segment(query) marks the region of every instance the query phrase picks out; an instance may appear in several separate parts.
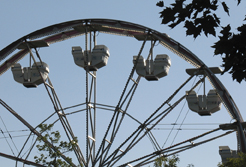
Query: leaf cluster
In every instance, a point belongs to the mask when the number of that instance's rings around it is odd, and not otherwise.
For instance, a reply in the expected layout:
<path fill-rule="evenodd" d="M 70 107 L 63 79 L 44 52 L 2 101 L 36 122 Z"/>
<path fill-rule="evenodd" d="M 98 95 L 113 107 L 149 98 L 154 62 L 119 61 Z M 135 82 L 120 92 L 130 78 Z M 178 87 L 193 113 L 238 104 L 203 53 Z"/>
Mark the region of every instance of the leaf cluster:
<path fill-rule="evenodd" d="M 159 157 L 155 159 L 154 166 L 155 167 L 178 167 L 177 165 L 180 161 L 180 159 L 177 154 L 174 154 L 174 155 L 170 157 L 162 156 Z M 188 166 L 186 167 L 194 167 L 194 165 L 192 164 L 188 164 Z"/>
<path fill-rule="evenodd" d="M 223 73 L 228 71 L 232 76 L 233 80 L 235 80 L 240 83 L 242 80 L 246 80 L 246 24 L 243 24 L 243 25 L 237 28 L 237 29 L 239 33 L 237 34 L 232 33 L 230 25 L 228 25 L 225 27 L 222 28 L 224 29 L 220 32 L 223 36 L 219 36 L 220 41 L 216 42 L 212 47 L 216 50 L 214 50 L 214 54 L 216 55 L 220 54 L 225 56 L 223 58 L 223 62 L 222 67 L 223 65 L 224 69 Z"/>
<path fill-rule="evenodd" d="M 215 55 L 221 54 L 223 57 L 223 65 L 224 69 L 223 74 L 228 71 L 232 76 L 233 80 L 235 80 L 240 83 L 242 80 L 246 80 L 246 25 L 244 24 L 237 28 L 239 34 L 232 34 L 230 24 L 224 27 L 220 23 L 220 19 L 217 15 L 217 10 L 220 5 L 230 17 L 229 8 L 225 1 L 211 0 L 192 0 L 187 3 L 186 4 L 186 0 L 174 0 L 176 1 L 169 6 L 165 6 L 163 1 L 159 1 L 156 5 L 165 9 L 159 13 L 162 20 L 162 24 L 165 24 L 172 28 L 176 27 L 178 24 L 183 23 L 186 30 L 186 35 L 191 35 L 196 38 L 203 33 L 207 36 L 210 35 L 216 36 L 216 28 L 223 28 L 220 32 L 222 34 L 219 38 L 219 41 L 213 45 Z M 241 4 L 241 0 L 237 0 L 237 5 Z"/>
<path fill-rule="evenodd" d="M 162 19 L 162 24 L 168 24 L 169 27 L 173 28 L 179 24 L 183 22 L 184 22 L 184 26 L 186 29 L 186 35 L 191 35 L 195 38 L 203 32 L 207 37 L 208 33 L 210 35 L 216 36 L 216 33 L 215 28 L 219 26 L 220 24 L 220 18 L 218 18 L 215 11 L 218 9 L 218 0 L 192 0 L 192 2 L 187 4 L 184 2 L 187 0 L 175 0 L 175 3 L 171 3 L 171 7 L 165 7 L 163 1 L 161 1 L 156 4 L 157 6 L 164 7 L 164 10 L 160 12 L 160 16 Z M 223 2 L 221 3 L 225 11 L 229 14 L 229 9 L 226 4 L 227 3 Z M 163 2 L 163 5 L 161 5 L 162 3 Z"/>
<path fill-rule="evenodd" d="M 61 136 L 59 132 L 60 131 L 52 131 L 52 129 L 53 125 L 51 124 L 49 125 L 45 124 L 41 124 L 38 126 L 40 133 L 44 133 L 45 134 L 41 137 L 38 137 L 37 140 L 40 143 L 36 145 L 37 149 L 41 152 L 40 156 L 35 156 L 34 158 L 36 163 L 37 163 L 49 166 L 50 167 L 56 167 L 61 166 L 65 167 L 69 167 L 72 166 L 66 162 L 72 162 L 72 159 L 68 157 L 66 160 L 66 161 L 61 158 L 61 154 L 67 153 L 73 150 L 74 145 L 78 142 L 76 138 L 73 141 L 69 142 L 64 141 L 60 141 Z M 48 141 L 53 144 L 54 147 L 56 151 L 46 143 L 42 141 Z"/>
<path fill-rule="evenodd" d="M 237 158 L 229 158 L 227 162 L 223 164 L 219 163 L 218 166 L 219 167 L 245 167 L 246 165 L 246 154 L 242 153 L 237 154 L 240 156 Z"/>
<path fill-rule="evenodd" d="M 178 156 L 179 155 L 172 155 L 174 156 L 170 157 L 161 156 L 155 160 L 154 167 L 177 167 L 177 162 L 178 164 L 180 160 Z"/>

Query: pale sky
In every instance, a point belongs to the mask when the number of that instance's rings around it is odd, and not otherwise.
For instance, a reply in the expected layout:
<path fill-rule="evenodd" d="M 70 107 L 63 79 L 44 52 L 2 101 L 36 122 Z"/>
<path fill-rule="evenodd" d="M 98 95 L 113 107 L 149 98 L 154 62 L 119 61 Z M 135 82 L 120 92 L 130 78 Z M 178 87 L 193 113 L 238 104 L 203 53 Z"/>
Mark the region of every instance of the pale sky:
<path fill-rule="evenodd" d="M 173 29 L 161 24 L 159 13 L 162 9 L 155 5 L 157 1 L 144 0 L 126 1 L 99 1 L 93 0 L 89 1 L 75 0 L 71 1 L 59 0 L 46 1 L 30 0 L 15 1 L 11 0 L 6 1 L 0 0 L 0 50 L 19 38 L 36 30 L 58 23 L 79 19 L 100 18 L 120 20 L 142 25 L 166 34 L 183 45 L 200 58 L 208 67 L 220 67 L 222 62 L 221 57 L 213 55 L 213 50 L 210 46 L 219 38 L 200 36 L 195 40 L 191 37 L 185 35 L 185 31 L 181 25 Z M 85 71 L 74 64 L 71 52 L 72 46 L 80 46 L 85 49 L 85 40 L 83 36 L 50 45 L 50 47 L 38 50 L 43 60 L 51 67 L 49 76 L 52 82 L 64 108 L 73 105 L 85 102 Z M 132 67 L 132 57 L 138 53 L 142 43 L 132 38 L 103 34 L 99 33 L 97 37 L 97 43 L 106 45 L 110 51 L 110 55 L 108 65 L 97 72 L 97 99 L 98 103 L 116 106 Z M 142 122 L 163 102 L 189 77 L 185 72 L 185 68 L 194 68 L 190 64 L 157 43 L 153 54 L 168 54 L 172 62 L 169 74 L 157 82 L 148 82 L 143 78 L 128 110 L 130 114 Z M 229 123 L 233 121 L 224 107 L 219 111 L 208 117 L 202 117 L 188 109 L 187 105 L 184 100 L 177 109 L 172 112 L 168 118 L 162 120 L 153 132 L 161 146 L 166 142 L 165 147 L 169 146 L 174 140 L 174 144 L 183 141 L 217 127 L 221 123 Z M 1 98 L 34 127 L 54 111 L 43 85 L 33 89 L 28 89 L 14 81 L 11 70 L 9 70 L 1 76 L 0 83 Z M 180 160 L 179 167 L 185 167 L 191 163 L 198 167 L 216 166 L 221 160 L 219 153 L 219 146 L 229 146 L 233 151 L 237 149 L 236 133 L 227 136 L 205 144 L 179 154 Z M 27 135 L 26 128 L 20 123 L 2 107 L 0 107 L 0 127 L 2 131 L 12 131 L 13 142 L 7 138 L 8 134 L 0 134 L 1 153 L 13 155 L 12 150 L 16 156 L 23 145 L 23 135 Z M 232 80 L 231 75 L 225 74 L 217 76 L 227 89 L 236 103 L 244 119 L 246 119 L 244 108 L 245 102 L 245 81 L 240 84 Z M 246 5 L 244 1 L 238 8 L 235 1 L 228 5 L 231 10 L 230 17 L 220 9 L 221 22 L 225 26 L 230 22 L 233 30 L 240 25 L 245 17 Z M 140 142 L 121 162 L 130 161 L 132 157 L 137 157 L 155 151 L 147 138 Z M 101 114 L 99 109 L 97 124 L 98 146 L 101 142 L 100 137 L 104 134 L 112 113 L 106 111 Z M 78 137 L 85 135 L 85 113 L 79 115 L 68 117 Z M 129 136 L 131 132 L 135 130 L 134 124 L 131 119 L 126 119 L 120 130 L 116 142 L 120 143 L 123 138 Z M 183 127 L 175 126 L 174 129 L 181 128 L 175 139 L 177 130 L 172 131 L 167 141 L 171 126 L 177 119 L 177 124 L 184 122 Z M 14 161 L 0 157 L 0 164 L 4 166 L 15 166 Z M 24 66 L 28 66 L 29 59 L 28 55 L 19 62 Z M 81 149 L 85 147 L 84 139 L 79 138 Z M 206 85 L 206 93 L 212 88 L 207 80 Z M 149 44 L 142 54 L 147 57 Z M 193 80 L 187 87 L 188 90 L 192 85 Z M 203 94 L 202 86 L 198 94 Z M 182 89 L 181 95 L 186 92 Z M 40 154 L 35 152 L 30 155 Z M 31 146 L 30 142 L 27 147 Z M 22 166 L 19 162 L 18 166 Z"/>

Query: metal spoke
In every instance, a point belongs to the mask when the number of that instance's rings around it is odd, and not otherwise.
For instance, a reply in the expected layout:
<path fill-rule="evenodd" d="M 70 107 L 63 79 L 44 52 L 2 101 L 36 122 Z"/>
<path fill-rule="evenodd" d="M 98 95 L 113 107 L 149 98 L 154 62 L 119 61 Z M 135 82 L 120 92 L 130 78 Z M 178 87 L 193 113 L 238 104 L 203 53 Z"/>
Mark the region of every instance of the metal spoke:
<path fill-rule="evenodd" d="M 100 146 L 96 155 L 95 161 L 93 165 L 95 165 L 100 159 L 100 165 L 101 163 L 107 154 L 113 142 L 123 119 L 125 115 L 123 111 L 123 113 L 119 112 L 123 110 L 120 108 L 124 105 L 125 99 L 124 101 L 123 98 L 126 92 L 126 90 L 131 80 L 133 75 L 136 68 L 136 63 L 133 67 L 131 72 L 128 78 L 125 86 L 122 93 L 118 103 L 115 109 L 115 111 L 109 124 L 107 130 Z M 137 62 L 139 58 L 145 45 L 147 38 L 147 36 L 143 43 L 138 54 L 138 55 Z M 134 82 L 132 88 L 137 86 L 138 85 Z M 125 98 L 126 99 L 130 94 L 130 90 L 129 92 Z M 118 121 L 118 120 L 121 115 L 121 118 L 119 122 Z M 107 142 L 107 137 L 109 140 L 109 142 Z M 110 130 L 112 131 L 110 135 Z M 135 92 L 134 90 L 133 94 Z M 132 90 L 134 89 L 129 89 Z M 123 102 L 121 101 L 123 100 Z M 112 130 L 111 129 L 112 127 Z M 103 149 L 104 148 L 106 149 Z"/>
<path fill-rule="evenodd" d="M 39 167 L 47 167 L 45 166 L 31 161 L 29 161 L 25 159 L 20 158 L 6 154 L 2 153 L 0 153 L 0 156 L 3 157 L 17 161 L 21 162 L 25 164 L 34 166 Z"/>
<path fill-rule="evenodd" d="M 66 162 L 75 167 L 76 165 L 75 166 L 72 162 L 68 161 L 68 158 L 56 149 L 49 141 L 45 140 L 43 136 L 33 127 L 25 120 L 19 115 L 11 108 L 1 99 L 0 100 L 0 104 L 4 107 L 19 120 L 28 128 L 29 128 L 31 132 L 35 134 L 36 136 L 40 137 L 42 141 L 49 145 L 50 147 L 51 148 L 63 158 Z"/>
<path fill-rule="evenodd" d="M 38 67 L 37 68 L 37 63 L 32 52 L 30 47 L 27 41 L 26 40 L 26 44 L 29 50 L 30 55 L 39 72 L 40 77 L 41 76 L 45 87 L 56 112 L 59 118 L 65 132 L 69 141 L 76 140 L 76 138 L 73 133 L 72 129 L 66 117 L 65 113 L 62 109 L 62 107 L 58 97 L 50 80 L 48 76 L 48 84 L 47 84 L 42 76 L 40 71 Z M 80 164 L 85 164 L 85 159 L 84 161 L 83 155 L 80 149 L 80 148 L 76 147 L 78 148 L 74 149 L 74 152 L 78 159 Z M 42 61 L 37 51 L 36 49 L 36 51 L 37 57 L 39 58 L 41 62 L 43 62 Z M 51 90 L 48 89 L 50 88 Z M 73 147 L 75 147 L 74 145 Z"/>
<path fill-rule="evenodd" d="M 35 86 L 30 77 L 28 81 L 23 78 L 18 78 L 17 74 L 19 69 L 20 64 L 17 64 L 25 55 L 30 54 L 29 65 L 28 69 L 36 68 L 43 84 L 49 100 L 53 108 L 50 115 L 43 120 L 38 120 L 38 123 L 42 124 L 50 122 L 61 127 L 67 141 L 72 142 L 76 140 L 74 125 L 71 121 L 73 113 L 80 118 L 80 114 L 84 114 L 85 130 L 80 130 L 82 134 L 76 134 L 81 136 L 84 143 L 82 148 L 77 143 L 73 145 L 73 159 L 75 158 L 81 166 L 90 167 L 101 166 L 118 166 L 120 161 L 126 155 L 138 144 L 145 138 L 149 139 L 154 151 L 139 155 L 139 158 L 130 161 L 120 166 L 142 166 L 151 163 L 159 156 L 169 156 L 206 143 L 233 132 L 231 131 L 215 137 L 192 144 L 191 141 L 199 139 L 206 135 L 219 130 L 218 128 L 200 135 L 170 146 L 166 148 L 161 148 L 158 142 L 158 135 L 154 135 L 152 130 L 188 96 L 197 86 L 207 78 L 218 96 L 233 119 L 237 121 L 236 129 L 238 142 L 238 151 L 246 152 L 246 145 L 245 128 L 243 119 L 234 101 L 224 86 L 215 75 L 216 73 L 205 65 L 197 56 L 184 46 L 167 35 L 144 26 L 119 20 L 101 19 L 82 19 L 62 23 L 49 26 L 26 35 L 12 43 L 0 51 L 0 61 L 5 60 L 0 66 L 0 76 L 10 68 L 17 71 L 14 80 L 28 87 Z M 78 104 L 73 105 L 63 108 L 61 101 L 48 75 L 44 77 L 35 59 L 39 60 L 41 64 L 44 64 L 38 52 L 39 48 L 47 47 L 54 43 L 59 42 L 85 34 L 85 53 L 82 49 L 84 62 L 82 66 L 75 64 L 81 67 L 85 70 L 84 76 L 85 96 Z M 125 82 L 124 86 L 117 102 L 114 106 L 103 104 L 97 102 L 97 71 L 97 66 L 94 67 L 92 59 L 92 52 L 98 54 L 96 37 L 100 33 L 126 36 L 134 38 L 142 43 L 137 56 L 134 56 L 134 61 L 133 66 Z M 150 114 L 141 120 L 129 113 L 130 108 L 142 77 L 148 80 L 158 80 L 166 74 L 156 74 L 159 68 L 165 68 L 154 63 L 162 63 L 170 60 L 162 57 L 164 54 L 153 57 L 155 42 L 165 47 L 195 67 L 193 70 L 202 70 L 204 77 L 197 82 L 185 95 L 180 93 L 185 87 L 194 75 L 201 75 L 197 71 L 193 75 L 187 72 L 191 76 L 174 91 L 168 98 L 163 100 Z M 43 166 L 29 160 L 33 152 L 38 138 L 43 138 L 42 133 L 37 130 L 37 127 L 33 127 L 2 100 L 0 98 L 0 104 L 5 108 L 30 130 L 30 134 L 24 139 L 17 156 L 12 156 L 1 152 L 0 156 L 16 161 L 16 167 L 19 162 L 35 166 Z M 101 110 L 110 112 L 109 120 L 106 124 L 106 128 L 97 124 L 97 116 Z M 128 118 L 137 125 L 130 130 L 128 136 L 122 136 L 128 133 L 122 133 L 121 129 Z M 62 157 L 71 167 L 76 165 L 72 162 L 68 162 L 67 157 L 59 152 L 51 142 L 41 139 L 50 147 Z M 146 59 L 140 55 L 144 51 L 147 40 L 150 42 L 150 48 Z M 17 49 L 21 49 L 12 55 L 12 58 L 7 56 Z M 139 59 L 144 62 L 143 68 L 140 63 L 137 67 Z M 203 94 L 205 98 L 205 84 L 204 83 Z M 188 103 L 190 109 L 193 104 Z M 102 138 L 96 138 L 102 134 Z M 30 136 L 34 136 L 32 141 Z"/>
<path fill-rule="evenodd" d="M 158 156 L 167 156 L 173 155 L 186 150 L 189 149 L 193 148 L 202 144 L 206 143 L 224 136 L 232 133 L 236 131 L 229 131 L 225 133 L 200 142 L 189 144 L 184 146 L 178 147 L 177 146 L 179 146 L 186 143 L 190 143 L 192 141 L 196 140 L 209 134 L 217 131 L 221 129 L 219 128 L 218 128 L 211 131 L 207 132 L 195 137 L 189 139 L 176 144 L 171 146 L 167 148 L 162 149 L 147 155 L 142 157 L 128 162 L 119 166 L 122 167 L 127 166 L 127 164 L 131 164 L 132 163 L 137 162 L 139 163 L 133 166 L 140 166 L 145 165 L 154 161 L 153 158 L 155 158 Z M 169 153 L 165 155 L 164 155 L 165 153 Z M 175 148 L 176 146 L 177 148 Z M 170 153 L 171 152 L 173 153 Z M 149 161 L 150 160 L 152 161 Z"/>
<path fill-rule="evenodd" d="M 174 107 L 180 103 L 186 96 L 186 95 L 182 97 L 176 102 L 171 106 L 170 105 L 167 109 L 155 116 L 158 112 L 163 106 L 171 101 L 171 100 L 178 92 L 191 78 L 190 78 L 184 82 L 184 84 L 175 91 L 174 94 L 167 99 L 148 119 L 134 131 L 120 146 L 104 161 L 106 162 L 113 163 L 113 161 L 117 162 L 121 157 L 121 156 L 125 154 L 135 145 L 148 133 L 146 131 L 144 134 L 140 135 L 143 130 L 146 129 L 149 131 L 155 127 L 166 115 L 172 111 Z M 204 78 L 200 80 L 199 80 L 191 89 L 189 92 L 193 90 L 195 88 L 201 83 Z M 119 153 L 119 152 L 120 148 L 127 144 L 128 143 L 130 143 L 126 146 L 126 150 L 123 153 Z M 149 128 L 147 128 L 148 124 L 149 126 L 150 124 L 154 124 Z"/>

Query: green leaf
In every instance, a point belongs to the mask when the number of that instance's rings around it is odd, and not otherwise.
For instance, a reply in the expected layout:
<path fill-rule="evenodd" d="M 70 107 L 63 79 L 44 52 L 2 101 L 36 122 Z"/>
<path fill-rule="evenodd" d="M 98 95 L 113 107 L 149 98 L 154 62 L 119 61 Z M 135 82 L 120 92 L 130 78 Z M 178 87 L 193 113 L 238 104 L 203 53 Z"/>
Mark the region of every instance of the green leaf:
<path fill-rule="evenodd" d="M 237 28 L 237 29 L 239 32 L 244 33 L 246 34 L 246 24 L 243 24 L 243 25 Z"/>
<path fill-rule="evenodd" d="M 160 2 L 157 2 L 156 6 L 163 7 L 164 7 L 164 2 L 162 1 L 158 1 Z"/>
<path fill-rule="evenodd" d="M 215 20 L 217 24 L 220 24 L 220 18 L 218 18 L 216 14 L 213 14 Z"/>
<path fill-rule="evenodd" d="M 222 27 L 222 30 L 219 32 L 223 35 L 221 39 L 225 39 L 223 40 L 230 38 L 232 34 L 231 31 L 230 33 L 231 28 L 229 23 L 226 27 Z"/>
<path fill-rule="evenodd" d="M 217 10 L 218 5 L 217 4 L 218 0 L 213 0 L 210 8 L 215 11 L 216 10 Z"/>
<path fill-rule="evenodd" d="M 222 5 L 225 12 L 230 16 L 229 13 L 229 9 L 225 2 L 222 2 Z"/>
<path fill-rule="evenodd" d="M 186 21 L 185 24 L 184 28 L 185 26 L 187 28 L 186 35 L 193 35 L 194 39 L 195 38 L 199 35 L 201 34 L 202 26 L 201 25 L 195 26 L 193 22 L 189 21 Z"/>
<path fill-rule="evenodd" d="M 177 11 L 175 11 L 171 8 L 166 8 L 161 12 L 161 16 L 160 17 L 164 18 L 162 20 L 162 24 L 166 24 L 170 22 L 172 22 L 177 18 L 175 16 L 176 12 Z"/>
<path fill-rule="evenodd" d="M 42 137 L 38 137 L 38 142 L 42 143 L 43 144 L 38 144 L 36 145 L 37 149 L 41 152 L 40 156 L 35 156 L 34 158 L 36 163 L 42 164 L 45 166 L 51 166 L 56 167 L 60 166 L 65 167 L 71 167 L 68 162 L 62 159 L 58 159 L 61 157 L 61 153 L 68 153 L 71 151 L 73 151 L 73 143 L 64 141 L 60 141 L 60 139 L 61 135 L 60 135 L 59 131 L 51 131 L 53 126 L 53 124 L 48 125 L 46 124 L 41 124 L 38 126 L 40 129 L 40 133 L 46 132 L 44 133 L 46 134 Z M 54 151 L 47 143 L 43 143 L 42 139 L 45 140 L 49 139 L 50 141 L 53 145 L 55 149 Z M 73 162 L 71 160 L 68 156 L 66 160 L 69 160 L 69 162 Z M 73 142 L 77 142 L 77 138 L 75 137 Z"/>
<path fill-rule="evenodd" d="M 176 23 L 173 23 L 169 25 L 168 26 L 172 28 L 173 28 L 179 24 L 179 22 L 174 22 Z"/>
<path fill-rule="evenodd" d="M 238 6 L 241 2 L 241 0 L 238 0 L 238 4 L 237 4 Z"/>

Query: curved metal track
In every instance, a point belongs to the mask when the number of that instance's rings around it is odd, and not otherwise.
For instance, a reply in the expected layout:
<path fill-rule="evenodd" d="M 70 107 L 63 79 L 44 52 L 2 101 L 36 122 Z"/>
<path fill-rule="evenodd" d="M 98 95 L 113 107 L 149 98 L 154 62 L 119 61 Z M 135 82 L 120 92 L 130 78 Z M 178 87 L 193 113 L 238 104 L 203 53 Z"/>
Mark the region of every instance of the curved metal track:
<path fill-rule="evenodd" d="M 205 64 L 194 54 L 185 47 L 164 33 L 159 32 L 144 26 L 124 21 L 107 19 L 81 19 L 57 24 L 46 27 L 26 35 L 10 44 L 0 51 L 0 61 L 4 62 L 0 66 L 0 75 L 7 71 L 12 65 L 16 63 L 26 55 L 29 53 L 29 49 L 26 43 L 32 48 L 46 47 L 54 43 L 59 42 L 82 35 L 86 34 L 89 32 L 99 32 L 119 35 L 133 37 L 140 41 L 152 40 L 157 41 L 165 47 L 173 52 L 197 68 L 205 71 L 207 77 L 211 83 L 211 84 L 217 91 L 231 117 L 235 119 L 238 123 L 237 129 L 238 135 L 238 145 L 240 151 L 246 152 L 246 146 L 245 131 L 241 124 L 243 121 L 241 114 L 226 88 Z M 107 153 L 105 153 L 105 147 L 110 147 L 109 145 L 105 145 L 104 141 L 95 156 L 95 161 L 93 165 L 100 161 L 101 166 L 108 166 L 125 154 L 120 154 L 116 151 L 107 157 Z M 115 120 L 119 112 L 115 112 L 115 119 L 113 115 L 111 122 L 112 124 L 118 121 Z M 9 55 L 18 48 L 20 51 L 10 57 Z M 121 107 L 120 101 L 115 110 L 120 111 Z M 135 140 L 132 140 L 129 149 L 135 145 Z M 157 153 L 153 153 L 155 155 L 166 152 L 165 150 L 161 150 Z M 118 128 L 116 125 L 112 131 L 117 133 Z M 139 130 L 145 129 L 144 124 L 142 124 Z M 82 158 L 85 166 L 87 160 Z M 103 160 L 103 153 L 107 158 Z M 35 132 L 31 126 L 31 131 Z M 134 134 L 128 138 L 134 137 Z M 152 157 L 151 153 L 148 157 Z M 92 155 L 88 155 L 85 157 L 89 157 Z M 107 135 L 105 134 L 105 140 Z"/>

